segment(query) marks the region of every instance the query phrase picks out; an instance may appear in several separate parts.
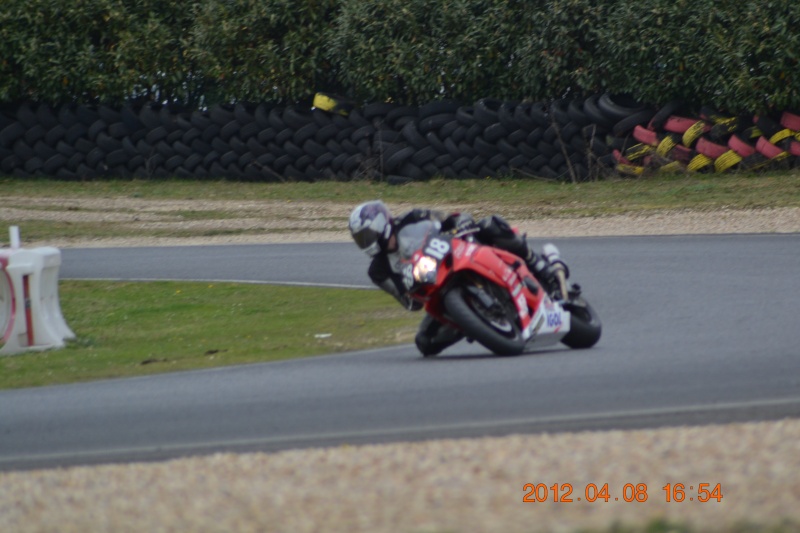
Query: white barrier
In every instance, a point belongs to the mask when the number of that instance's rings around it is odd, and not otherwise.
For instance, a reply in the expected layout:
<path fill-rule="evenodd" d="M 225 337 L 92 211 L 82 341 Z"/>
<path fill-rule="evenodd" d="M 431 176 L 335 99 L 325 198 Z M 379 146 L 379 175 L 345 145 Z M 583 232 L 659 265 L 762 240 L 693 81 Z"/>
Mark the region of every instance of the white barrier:
<path fill-rule="evenodd" d="M 11 237 L 11 247 L 7 249 L 0 249 L 0 329 L 3 334 L 0 355 L 11 355 L 30 350 L 43 350 L 63 347 L 66 340 L 75 337 L 63 317 L 58 296 L 58 283 L 61 253 L 56 247 L 44 247 L 29 249 L 19 248 L 19 229 L 13 226 L 10 231 Z"/>

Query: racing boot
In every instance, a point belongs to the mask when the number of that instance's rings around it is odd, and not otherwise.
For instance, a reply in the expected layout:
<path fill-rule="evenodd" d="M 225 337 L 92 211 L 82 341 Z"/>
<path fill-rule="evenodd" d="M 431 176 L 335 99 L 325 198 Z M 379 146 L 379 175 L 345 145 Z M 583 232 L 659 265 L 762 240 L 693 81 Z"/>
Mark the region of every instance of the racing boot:
<path fill-rule="evenodd" d="M 440 323 L 430 315 L 426 314 L 419 327 L 418 332 L 415 337 L 415 344 L 424 357 L 433 357 L 439 354 L 441 351 L 462 339 L 463 335 L 457 330 L 451 326 Z"/>
<path fill-rule="evenodd" d="M 537 260 L 532 272 L 541 282 L 546 284 L 548 291 L 551 295 L 559 295 L 565 299 L 569 299 L 569 290 L 565 282 L 569 277 L 569 269 L 560 257 L 559 251 L 557 247 L 550 243 L 543 245 L 542 254 Z M 559 275 L 563 273 L 563 277 Z"/>

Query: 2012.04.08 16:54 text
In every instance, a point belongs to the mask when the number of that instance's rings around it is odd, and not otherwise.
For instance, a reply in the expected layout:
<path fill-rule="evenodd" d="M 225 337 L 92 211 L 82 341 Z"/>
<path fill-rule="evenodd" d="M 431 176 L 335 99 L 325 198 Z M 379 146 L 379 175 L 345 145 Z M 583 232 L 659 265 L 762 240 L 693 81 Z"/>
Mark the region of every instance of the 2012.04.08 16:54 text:
<path fill-rule="evenodd" d="M 570 483 L 556 483 L 549 485 L 542 483 L 528 483 L 523 486 L 524 495 L 523 502 L 528 503 L 546 502 L 567 503 L 586 501 L 591 503 L 599 501 L 604 502 L 617 501 L 642 503 L 647 501 L 649 497 L 647 483 L 626 483 L 617 491 L 611 491 L 608 482 L 600 485 L 593 483 L 586 484 L 583 488 L 582 494 L 575 492 L 575 487 Z M 701 483 L 694 484 L 674 483 L 668 483 L 660 488 L 664 493 L 666 503 L 676 502 L 695 501 L 703 503 L 711 501 L 720 502 L 723 497 L 721 484 Z"/>

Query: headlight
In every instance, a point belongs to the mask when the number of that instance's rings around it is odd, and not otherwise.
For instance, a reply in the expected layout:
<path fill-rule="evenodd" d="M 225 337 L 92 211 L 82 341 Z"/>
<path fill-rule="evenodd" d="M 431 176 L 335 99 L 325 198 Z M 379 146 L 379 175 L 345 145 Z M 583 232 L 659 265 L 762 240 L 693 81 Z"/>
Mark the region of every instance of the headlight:
<path fill-rule="evenodd" d="M 438 267 L 436 260 L 428 256 L 422 256 L 416 263 L 413 268 L 413 277 L 416 282 L 423 284 L 433 283 L 436 281 L 437 265 Z"/>

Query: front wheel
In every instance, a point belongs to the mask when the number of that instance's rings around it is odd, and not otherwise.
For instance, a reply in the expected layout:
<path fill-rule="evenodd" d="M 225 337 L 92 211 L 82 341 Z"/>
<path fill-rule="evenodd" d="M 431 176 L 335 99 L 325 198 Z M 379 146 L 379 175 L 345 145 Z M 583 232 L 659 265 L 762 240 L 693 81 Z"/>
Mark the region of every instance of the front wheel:
<path fill-rule="evenodd" d="M 508 307 L 493 294 L 486 291 L 494 300 L 492 305 L 488 306 L 482 300 L 463 288 L 457 287 L 448 292 L 444 298 L 444 304 L 449 316 L 462 330 L 466 336 L 475 340 L 493 352 L 499 355 L 516 355 L 523 352 L 525 345 L 516 317 L 507 311 Z"/>
<path fill-rule="evenodd" d="M 599 341 L 602 330 L 602 326 L 598 314 L 588 302 L 582 298 L 579 297 L 563 304 L 564 309 L 571 313 L 571 323 L 570 330 L 561 342 L 569 347 L 578 349 L 591 347 Z"/>

